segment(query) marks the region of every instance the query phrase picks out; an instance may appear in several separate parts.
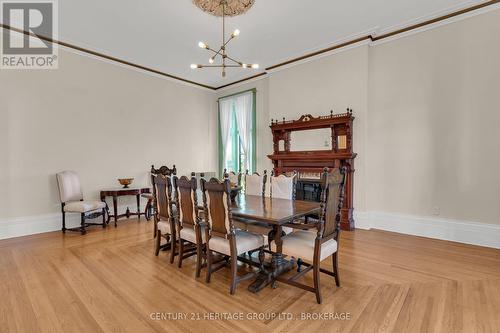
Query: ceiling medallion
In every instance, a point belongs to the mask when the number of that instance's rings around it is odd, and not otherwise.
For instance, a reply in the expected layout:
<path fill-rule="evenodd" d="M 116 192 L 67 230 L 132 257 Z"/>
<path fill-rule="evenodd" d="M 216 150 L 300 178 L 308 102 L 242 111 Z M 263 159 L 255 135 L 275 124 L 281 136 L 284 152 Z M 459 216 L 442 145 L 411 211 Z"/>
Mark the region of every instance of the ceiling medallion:
<path fill-rule="evenodd" d="M 250 9 L 253 5 L 255 0 L 225 0 L 226 3 L 224 11 L 225 16 L 235 16 L 240 15 L 244 13 Z M 206 12 L 215 16 L 222 16 L 222 9 L 221 0 L 193 0 L 193 3 L 202 10 Z"/>
<path fill-rule="evenodd" d="M 254 4 L 254 0 L 193 0 L 194 4 L 204 11 L 213 15 L 222 17 L 222 44 L 217 51 L 203 42 L 199 42 L 198 46 L 209 51 L 212 55 L 209 60 L 210 65 L 191 64 L 191 69 L 212 68 L 222 68 L 222 77 L 226 77 L 226 68 L 235 68 L 258 69 L 260 65 L 256 64 L 248 64 L 234 59 L 227 54 L 227 44 L 241 33 L 238 29 L 234 30 L 226 41 L 225 18 L 227 16 L 236 16 L 244 13 Z M 220 64 L 214 64 L 216 60 L 220 60 Z"/>

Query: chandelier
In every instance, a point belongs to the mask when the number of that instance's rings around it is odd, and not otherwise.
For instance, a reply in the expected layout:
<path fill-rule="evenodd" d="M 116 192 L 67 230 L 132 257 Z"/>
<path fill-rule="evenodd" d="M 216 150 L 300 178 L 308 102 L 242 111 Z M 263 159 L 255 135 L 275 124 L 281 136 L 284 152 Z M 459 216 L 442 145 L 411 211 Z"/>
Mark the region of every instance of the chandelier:
<path fill-rule="evenodd" d="M 229 56 L 227 52 L 227 44 L 240 34 L 240 31 L 237 29 L 233 31 L 226 41 L 225 16 L 234 16 L 242 14 L 249 10 L 254 3 L 255 0 L 193 0 L 193 3 L 202 10 L 215 16 L 222 16 L 222 45 L 216 50 L 212 48 L 207 44 L 203 42 L 198 43 L 199 47 L 207 50 L 212 54 L 209 60 L 210 65 L 195 64 L 191 64 L 191 69 L 212 68 L 222 68 L 222 77 L 226 77 L 226 68 L 235 68 L 258 69 L 260 65 L 253 63 L 255 64 L 244 63 Z M 220 64 L 214 64 L 217 60 Z"/>

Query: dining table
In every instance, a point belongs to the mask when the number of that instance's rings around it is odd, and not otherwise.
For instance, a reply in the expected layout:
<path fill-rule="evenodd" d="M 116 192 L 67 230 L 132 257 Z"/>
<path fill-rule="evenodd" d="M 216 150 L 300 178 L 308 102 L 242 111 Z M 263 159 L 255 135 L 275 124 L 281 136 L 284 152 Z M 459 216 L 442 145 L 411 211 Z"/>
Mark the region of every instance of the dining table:
<path fill-rule="evenodd" d="M 273 228 L 270 235 L 276 244 L 276 250 L 271 252 L 272 256 L 271 265 L 267 267 L 261 267 L 258 275 L 254 282 L 248 287 L 249 291 L 256 293 L 265 287 L 270 284 L 276 285 L 277 278 L 282 274 L 292 269 L 294 265 L 293 260 L 286 260 L 282 253 L 282 238 L 283 234 L 282 227 L 286 224 L 291 223 L 311 214 L 318 214 L 320 210 L 320 202 L 274 198 L 265 196 L 247 195 L 240 193 L 231 204 L 231 212 L 233 219 L 243 221 L 246 223 L 254 223 L 265 224 Z M 199 190 L 197 194 L 199 207 L 203 209 L 202 193 Z M 241 258 L 245 262 L 249 261 L 245 258 Z"/>

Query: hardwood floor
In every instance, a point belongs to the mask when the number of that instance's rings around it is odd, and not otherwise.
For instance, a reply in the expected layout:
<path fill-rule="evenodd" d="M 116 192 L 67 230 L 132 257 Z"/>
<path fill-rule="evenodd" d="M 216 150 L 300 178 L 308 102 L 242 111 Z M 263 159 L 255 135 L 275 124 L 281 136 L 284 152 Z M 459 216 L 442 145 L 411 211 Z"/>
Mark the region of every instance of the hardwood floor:
<path fill-rule="evenodd" d="M 229 295 L 229 268 L 213 274 L 211 284 L 204 283 L 204 269 L 199 280 L 194 279 L 194 258 L 185 259 L 182 270 L 168 263 L 165 251 L 156 258 L 153 253 L 152 222 L 121 222 L 118 228 L 91 228 L 86 236 L 73 233 L 63 234 L 56 232 L 0 241 L 0 332 L 141 332 L 232 331 L 255 332 L 271 331 L 288 332 L 308 332 L 317 331 L 342 332 L 500 332 L 500 250 L 479 247 L 377 231 L 344 232 L 341 237 L 340 258 L 341 288 L 336 288 L 332 277 L 321 274 L 323 305 L 316 304 L 314 294 L 281 284 L 274 290 L 269 287 L 256 295 L 245 290 L 250 281 L 240 284 L 234 296 Z M 349 315 L 345 321 L 338 318 L 299 320 L 302 316 L 321 315 Z M 225 313 L 242 313 L 243 320 L 216 320 Z M 312 284 L 312 273 L 304 278 Z M 271 314 L 281 314 L 282 318 L 271 318 Z M 199 320 L 192 320 L 191 314 L 200 316 Z M 187 315 L 187 319 L 179 318 L 180 314 Z M 251 316 L 263 316 L 252 321 Z M 328 259 L 323 265 L 332 265 Z"/>

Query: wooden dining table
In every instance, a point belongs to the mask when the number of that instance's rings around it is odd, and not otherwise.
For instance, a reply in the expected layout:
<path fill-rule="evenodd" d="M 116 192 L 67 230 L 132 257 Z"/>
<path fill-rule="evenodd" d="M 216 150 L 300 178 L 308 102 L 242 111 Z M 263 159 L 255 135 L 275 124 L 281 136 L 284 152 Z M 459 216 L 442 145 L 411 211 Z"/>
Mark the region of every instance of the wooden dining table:
<path fill-rule="evenodd" d="M 241 194 L 236 197 L 236 200 L 232 202 L 231 211 L 233 219 L 244 221 L 246 223 L 265 223 L 273 228 L 272 235 L 276 245 L 276 249 L 272 254 L 271 264 L 270 268 L 261 269 L 257 278 L 248 288 L 250 292 L 258 292 L 271 283 L 274 285 L 278 276 L 290 270 L 293 266 L 293 262 L 284 259 L 282 252 L 282 227 L 284 224 L 291 223 L 307 215 L 319 213 L 320 209 L 320 203 L 309 201 L 283 199 Z M 202 209 L 203 203 L 201 191 L 198 191 L 198 204 Z"/>

